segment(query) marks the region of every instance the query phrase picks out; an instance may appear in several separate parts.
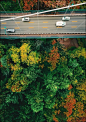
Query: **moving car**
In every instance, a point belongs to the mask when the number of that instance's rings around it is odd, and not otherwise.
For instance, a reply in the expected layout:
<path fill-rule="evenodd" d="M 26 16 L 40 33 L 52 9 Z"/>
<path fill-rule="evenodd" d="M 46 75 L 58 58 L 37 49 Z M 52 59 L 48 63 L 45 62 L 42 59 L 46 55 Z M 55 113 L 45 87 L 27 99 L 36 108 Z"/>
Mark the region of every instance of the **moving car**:
<path fill-rule="evenodd" d="M 57 21 L 56 24 L 56 26 L 65 26 L 66 24 L 66 22 L 61 21 Z"/>
<path fill-rule="evenodd" d="M 10 32 L 14 33 L 15 31 L 15 29 L 6 29 L 6 32 Z"/>
<path fill-rule="evenodd" d="M 23 23 L 24 22 L 28 22 L 30 20 L 28 16 L 27 18 L 22 18 Z"/>
<path fill-rule="evenodd" d="M 62 17 L 62 20 L 70 20 L 70 17 Z"/>

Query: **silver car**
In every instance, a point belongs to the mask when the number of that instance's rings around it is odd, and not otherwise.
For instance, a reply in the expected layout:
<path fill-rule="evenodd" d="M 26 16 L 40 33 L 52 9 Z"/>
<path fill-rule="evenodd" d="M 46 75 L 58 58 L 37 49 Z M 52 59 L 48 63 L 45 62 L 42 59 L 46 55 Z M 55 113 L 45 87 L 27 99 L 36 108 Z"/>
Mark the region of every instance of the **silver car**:
<path fill-rule="evenodd" d="M 10 32 L 14 33 L 15 31 L 15 29 L 6 29 L 6 32 Z"/>
<path fill-rule="evenodd" d="M 28 16 L 27 18 L 22 18 L 23 23 L 24 22 L 28 22 L 30 20 Z"/>
<path fill-rule="evenodd" d="M 62 20 L 64 21 L 68 20 L 66 21 L 70 20 L 70 17 L 62 17 Z"/>
<path fill-rule="evenodd" d="M 57 21 L 56 24 L 56 26 L 65 26 L 66 24 L 66 22 L 61 21 Z"/>

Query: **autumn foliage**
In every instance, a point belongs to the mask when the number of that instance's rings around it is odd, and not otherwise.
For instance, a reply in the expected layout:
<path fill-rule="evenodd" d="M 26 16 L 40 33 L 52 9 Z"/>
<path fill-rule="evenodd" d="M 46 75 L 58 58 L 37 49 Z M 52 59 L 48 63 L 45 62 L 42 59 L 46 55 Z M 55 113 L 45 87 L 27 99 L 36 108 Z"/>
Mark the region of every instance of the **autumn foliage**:
<path fill-rule="evenodd" d="M 48 57 L 46 57 L 46 61 L 51 64 L 51 65 L 50 69 L 53 70 L 56 68 L 56 65 L 59 61 L 60 56 L 58 52 L 58 48 L 54 46 L 53 47 L 53 48 L 50 52 Z M 53 42 L 54 45 L 56 42 Z"/>
<path fill-rule="evenodd" d="M 75 97 L 74 99 L 74 94 L 70 92 L 66 99 L 66 105 L 65 103 L 64 108 L 68 109 L 67 110 L 67 112 L 65 112 L 66 116 L 69 117 L 72 113 L 72 109 L 74 109 L 76 102 Z"/>
<path fill-rule="evenodd" d="M 57 118 L 53 115 L 53 121 L 55 122 L 59 122 Z"/>
<path fill-rule="evenodd" d="M 85 72 L 86 70 L 84 66 L 86 57 L 85 53 L 86 53 L 85 49 L 82 45 L 82 47 L 75 48 L 77 47 L 71 49 L 65 50 L 65 45 L 64 47 L 60 44 L 58 39 L 47 39 L 47 41 L 43 39 L 35 40 L 25 39 L 27 40 L 15 40 L 15 42 L 11 40 L 10 39 L 7 45 L 7 40 L 3 41 L 0 44 L 0 69 L 1 73 L 0 86 L 0 122 L 5 122 L 4 119 L 7 122 L 41 122 L 86 122 L 86 79 Z M 83 45 L 86 44 L 85 40 L 83 44 Z"/>
<path fill-rule="evenodd" d="M 77 2 L 78 1 L 72 1 L 72 2 L 69 0 L 65 0 L 61 1 L 57 0 L 38 0 L 40 1 L 36 0 L 24 0 L 24 5 L 23 9 L 26 10 L 37 10 L 38 8 L 38 1 L 39 3 L 39 7 L 40 9 L 44 8 L 42 9 L 47 8 L 45 9 L 54 8 L 61 7 L 69 5 L 69 3 L 72 4 L 76 4 Z M 78 9 L 81 7 L 79 6 L 75 7 Z M 78 2 L 78 3 L 79 3 L 80 2 Z"/>
<path fill-rule="evenodd" d="M 37 1 L 39 0 L 24 0 L 24 5 L 23 9 L 26 10 L 33 10 L 34 8 L 32 7 L 37 6 Z"/>
<path fill-rule="evenodd" d="M 68 90 L 71 90 L 73 88 L 71 84 L 68 88 Z"/>

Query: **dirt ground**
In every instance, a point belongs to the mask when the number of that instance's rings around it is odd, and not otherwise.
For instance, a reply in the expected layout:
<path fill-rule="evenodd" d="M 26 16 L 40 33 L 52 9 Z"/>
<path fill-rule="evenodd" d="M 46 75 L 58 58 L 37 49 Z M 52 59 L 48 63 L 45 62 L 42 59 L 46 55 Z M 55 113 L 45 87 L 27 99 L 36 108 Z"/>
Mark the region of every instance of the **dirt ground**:
<path fill-rule="evenodd" d="M 64 47 L 65 46 L 67 49 L 71 47 L 76 47 L 77 48 L 79 46 L 77 40 L 75 39 L 66 38 L 64 39 L 59 38 L 58 41 L 59 41 L 61 45 L 62 43 Z"/>

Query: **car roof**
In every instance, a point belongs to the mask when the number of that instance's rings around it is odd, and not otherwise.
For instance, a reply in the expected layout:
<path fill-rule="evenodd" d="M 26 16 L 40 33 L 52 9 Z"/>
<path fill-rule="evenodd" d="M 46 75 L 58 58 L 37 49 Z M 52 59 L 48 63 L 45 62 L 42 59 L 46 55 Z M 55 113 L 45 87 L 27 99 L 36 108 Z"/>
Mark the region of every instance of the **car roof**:
<path fill-rule="evenodd" d="M 64 16 L 66 17 L 62 17 L 65 18 L 70 18 L 68 16 Z"/>
<path fill-rule="evenodd" d="M 57 23 L 63 23 L 63 21 L 57 21 Z"/>
<path fill-rule="evenodd" d="M 26 18 L 22 17 L 25 19 L 29 19 L 29 17 L 24 17 Z"/>
<path fill-rule="evenodd" d="M 14 29 L 6 29 L 7 32 L 14 32 L 16 30 Z"/>
<path fill-rule="evenodd" d="M 9 30 L 15 30 L 13 29 L 6 29 Z"/>

